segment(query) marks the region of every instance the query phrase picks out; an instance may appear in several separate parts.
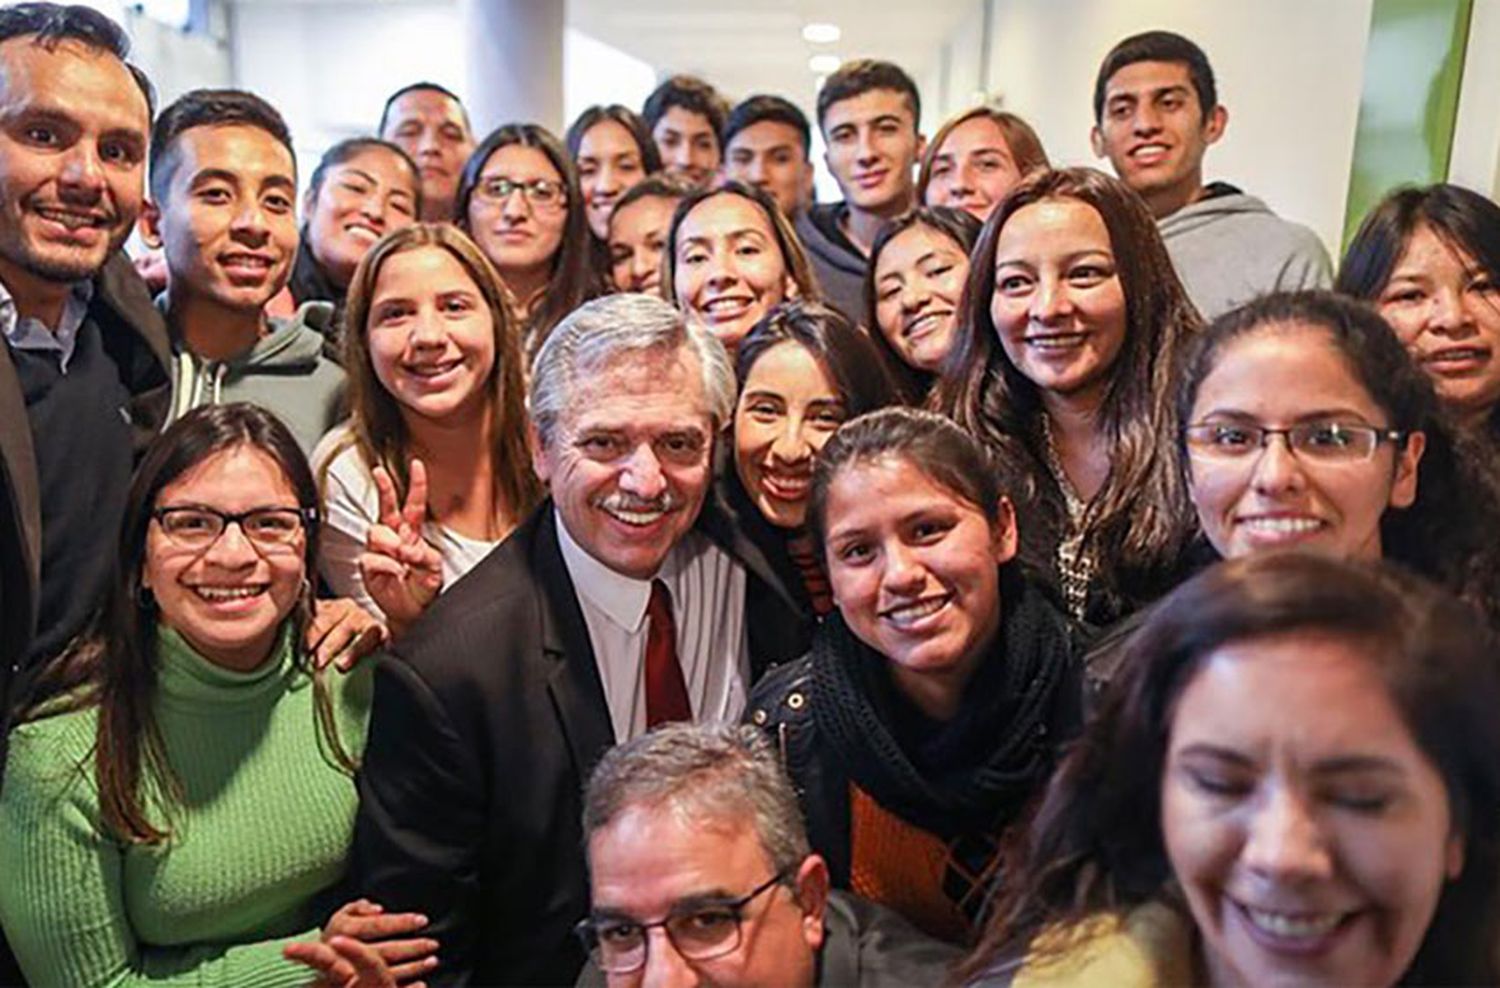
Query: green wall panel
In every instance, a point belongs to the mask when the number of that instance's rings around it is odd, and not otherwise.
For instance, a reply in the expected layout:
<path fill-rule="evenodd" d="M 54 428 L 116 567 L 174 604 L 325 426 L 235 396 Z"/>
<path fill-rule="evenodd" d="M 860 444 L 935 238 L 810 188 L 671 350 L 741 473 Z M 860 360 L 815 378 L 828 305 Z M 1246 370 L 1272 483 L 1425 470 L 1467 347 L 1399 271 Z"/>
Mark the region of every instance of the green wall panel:
<path fill-rule="evenodd" d="M 1390 189 L 1403 184 L 1440 182 L 1447 178 L 1473 0 L 1374 0 L 1344 227 L 1345 246 L 1367 213 Z"/>

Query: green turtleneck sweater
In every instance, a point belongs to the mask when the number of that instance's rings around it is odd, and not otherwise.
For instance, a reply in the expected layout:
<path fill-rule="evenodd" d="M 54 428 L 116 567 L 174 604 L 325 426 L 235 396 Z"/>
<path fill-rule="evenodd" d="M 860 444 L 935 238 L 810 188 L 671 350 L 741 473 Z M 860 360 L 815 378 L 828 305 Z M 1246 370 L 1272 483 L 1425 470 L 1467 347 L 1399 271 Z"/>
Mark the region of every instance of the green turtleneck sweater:
<path fill-rule="evenodd" d="M 97 707 L 34 720 L 14 729 L 0 795 L 0 922 L 33 988 L 149 985 L 302 986 L 312 978 L 309 969 L 282 959 L 285 944 L 318 934 L 312 899 L 340 878 L 349 846 L 357 801 L 353 780 L 331 761 L 316 724 L 311 681 L 292 666 L 292 636 L 287 628 L 272 656 L 253 673 L 235 673 L 206 661 L 169 629 L 159 635 L 159 679 L 155 709 L 168 760 L 180 778 L 184 800 L 169 816 L 170 838 L 161 846 L 129 845 L 104 834 L 94 770 Z M 352 755 L 362 751 L 368 716 L 369 663 L 347 676 L 328 671 L 341 742 Z"/>

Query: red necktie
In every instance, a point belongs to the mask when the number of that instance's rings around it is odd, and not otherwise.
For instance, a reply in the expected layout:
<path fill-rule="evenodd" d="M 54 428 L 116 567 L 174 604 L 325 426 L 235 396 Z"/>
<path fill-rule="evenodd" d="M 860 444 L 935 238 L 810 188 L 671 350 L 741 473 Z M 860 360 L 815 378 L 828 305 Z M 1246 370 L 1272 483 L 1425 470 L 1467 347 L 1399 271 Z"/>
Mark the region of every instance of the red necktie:
<path fill-rule="evenodd" d="M 692 711 L 676 650 L 676 635 L 670 594 L 662 580 L 653 580 L 647 612 L 649 624 L 646 647 L 646 705 L 648 730 L 668 721 L 687 721 L 692 719 Z"/>

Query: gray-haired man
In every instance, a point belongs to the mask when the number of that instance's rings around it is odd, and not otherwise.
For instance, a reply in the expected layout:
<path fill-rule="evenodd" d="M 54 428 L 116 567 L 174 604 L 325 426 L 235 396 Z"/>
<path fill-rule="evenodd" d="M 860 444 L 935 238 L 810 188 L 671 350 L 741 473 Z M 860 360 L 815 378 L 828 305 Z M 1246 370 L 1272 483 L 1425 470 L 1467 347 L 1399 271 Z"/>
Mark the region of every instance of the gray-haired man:
<path fill-rule="evenodd" d="M 608 752 L 596 768 L 585 796 L 584 819 L 591 879 L 592 911 L 578 929 L 592 956 L 579 985 L 713 985 L 725 988 L 772 985 L 794 988 L 834 985 L 856 988 L 940 984 L 960 951 L 924 936 L 891 911 L 842 892 L 830 892 L 828 865 L 810 850 L 796 797 L 762 732 L 750 726 L 671 724 Z"/>
<path fill-rule="evenodd" d="M 370 741 L 365 755 L 354 854 L 357 889 L 392 910 L 425 912 L 442 947 L 434 984 L 571 984 L 584 958 L 571 930 L 586 910 L 587 892 L 579 818 L 586 775 L 603 751 L 663 720 L 737 718 L 754 672 L 799 653 L 793 605 L 775 596 L 739 561 L 742 547 L 705 503 L 711 484 L 713 440 L 731 412 L 734 382 L 723 346 L 660 299 L 618 294 L 583 305 L 556 329 L 538 354 L 531 385 L 534 461 L 552 496 L 482 563 L 441 596 L 377 668 Z"/>

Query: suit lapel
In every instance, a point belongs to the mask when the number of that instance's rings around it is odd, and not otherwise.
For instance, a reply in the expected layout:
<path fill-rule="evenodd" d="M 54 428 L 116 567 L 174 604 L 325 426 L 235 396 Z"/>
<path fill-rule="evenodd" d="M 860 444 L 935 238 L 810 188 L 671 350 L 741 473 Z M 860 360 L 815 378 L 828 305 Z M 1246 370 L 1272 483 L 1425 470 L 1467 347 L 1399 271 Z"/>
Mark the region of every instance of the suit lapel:
<path fill-rule="evenodd" d="M 546 602 L 542 617 L 543 646 L 552 665 L 548 675 L 548 688 L 557 709 L 579 778 L 585 780 L 600 756 L 616 743 L 610 714 L 582 611 L 560 552 L 553 503 L 548 499 L 538 510 L 545 513 L 539 524 L 531 560 Z"/>
<path fill-rule="evenodd" d="M 34 625 L 40 584 L 41 526 L 39 484 L 31 428 L 20 381 L 7 345 L 0 342 L 0 465 L 4 469 L 21 537 L 28 583 L 31 590 L 30 613 Z"/>

